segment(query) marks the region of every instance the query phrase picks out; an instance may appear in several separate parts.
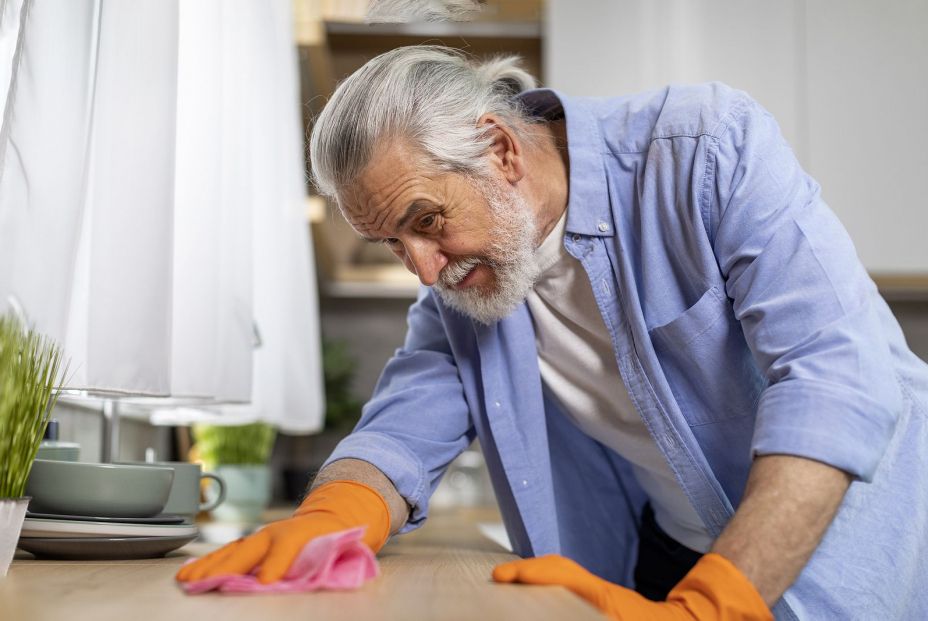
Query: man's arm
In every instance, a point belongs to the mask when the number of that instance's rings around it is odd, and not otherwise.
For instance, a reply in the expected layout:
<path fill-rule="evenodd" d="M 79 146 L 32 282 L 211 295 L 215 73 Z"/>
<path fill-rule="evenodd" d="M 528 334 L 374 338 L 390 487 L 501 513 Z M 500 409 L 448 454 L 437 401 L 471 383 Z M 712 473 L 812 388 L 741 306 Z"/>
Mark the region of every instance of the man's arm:
<path fill-rule="evenodd" d="M 750 472 L 744 497 L 737 511 L 711 550 L 727 558 L 752 582 L 768 606 L 772 606 L 794 581 L 817 547 L 834 517 L 851 482 L 851 476 L 841 470 L 814 460 L 784 455 L 767 455 L 756 458 Z"/>
<path fill-rule="evenodd" d="M 404 526 L 409 516 L 409 508 L 403 497 L 399 494 L 391 481 L 377 468 L 364 460 L 345 458 L 332 462 L 318 473 L 310 487 L 310 491 L 325 483 L 338 480 L 353 480 L 369 486 L 378 492 L 385 500 L 390 512 L 390 535 L 394 534 Z"/>

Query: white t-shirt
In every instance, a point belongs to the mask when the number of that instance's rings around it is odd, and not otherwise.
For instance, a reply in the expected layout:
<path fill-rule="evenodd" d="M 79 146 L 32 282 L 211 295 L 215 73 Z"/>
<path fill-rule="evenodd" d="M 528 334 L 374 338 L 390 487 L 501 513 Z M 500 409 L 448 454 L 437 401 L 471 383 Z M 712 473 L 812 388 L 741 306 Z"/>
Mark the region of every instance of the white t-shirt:
<path fill-rule="evenodd" d="M 649 497 L 659 526 L 680 543 L 698 552 L 708 552 L 712 540 L 670 469 L 630 399 L 619 372 L 610 336 L 595 300 L 589 279 L 581 263 L 567 252 L 563 245 L 567 210 L 534 255 L 542 274 L 526 300 L 534 321 L 541 378 L 548 392 L 555 397 L 569 418 L 583 431 L 631 462 L 636 478 Z"/>

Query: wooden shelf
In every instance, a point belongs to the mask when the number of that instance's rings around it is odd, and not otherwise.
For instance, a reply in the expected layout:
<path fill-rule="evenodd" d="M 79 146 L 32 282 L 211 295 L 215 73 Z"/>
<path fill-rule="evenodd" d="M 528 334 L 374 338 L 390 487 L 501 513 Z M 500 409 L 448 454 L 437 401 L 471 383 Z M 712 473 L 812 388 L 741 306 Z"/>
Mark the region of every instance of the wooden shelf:
<path fill-rule="evenodd" d="M 334 280 L 325 287 L 325 292 L 329 297 L 346 298 L 416 298 L 419 286 L 417 278 L 400 264 L 356 265 L 349 264 L 337 267 Z M 928 274 L 897 274 L 875 273 L 870 275 L 877 285 L 882 296 L 889 302 L 911 301 L 928 301 Z"/>
<path fill-rule="evenodd" d="M 380 23 L 372 24 L 344 21 L 326 21 L 325 26 L 326 32 L 329 36 L 350 35 L 416 37 L 450 37 L 506 39 L 539 39 L 542 32 L 541 23 L 536 21 L 512 22 L 491 22 L 487 21 L 453 22 Z"/>
<path fill-rule="evenodd" d="M 324 293 L 330 298 L 386 298 L 415 299 L 418 293 L 419 285 L 418 279 L 403 266 L 398 264 L 360 265 L 354 264 L 341 265 L 336 268 L 334 278 L 324 285 Z"/>
<path fill-rule="evenodd" d="M 877 273 L 870 273 L 882 296 L 889 302 L 910 301 L 928 301 L 928 274 L 918 273 L 901 274 L 897 273 Z"/>
<path fill-rule="evenodd" d="M 308 222 L 312 224 L 320 223 L 325 221 L 327 209 L 327 205 L 326 201 L 323 197 L 315 195 L 308 195 L 305 199 L 305 215 Z"/>

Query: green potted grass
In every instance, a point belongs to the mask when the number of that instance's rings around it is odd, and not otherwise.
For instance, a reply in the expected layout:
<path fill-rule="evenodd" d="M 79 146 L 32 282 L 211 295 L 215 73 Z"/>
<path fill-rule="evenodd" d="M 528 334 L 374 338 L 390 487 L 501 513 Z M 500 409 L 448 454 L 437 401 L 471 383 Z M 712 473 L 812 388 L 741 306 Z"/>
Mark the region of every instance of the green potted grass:
<path fill-rule="evenodd" d="M 0 576 L 6 575 L 16 547 L 29 499 L 23 495 L 28 477 L 46 426 L 49 414 L 57 398 L 56 383 L 62 360 L 61 351 L 53 341 L 23 326 L 22 322 L 10 315 L 2 315 L 0 319 Z"/>
<path fill-rule="evenodd" d="M 226 484 L 226 500 L 210 512 L 216 520 L 227 522 L 257 523 L 270 502 L 271 494 L 271 480 L 268 462 L 276 436 L 276 430 L 265 422 L 245 425 L 227 426 L 202 424 L 194 425 L 193 430 L 197 453 L 205 468 L 220 477 Z"/>

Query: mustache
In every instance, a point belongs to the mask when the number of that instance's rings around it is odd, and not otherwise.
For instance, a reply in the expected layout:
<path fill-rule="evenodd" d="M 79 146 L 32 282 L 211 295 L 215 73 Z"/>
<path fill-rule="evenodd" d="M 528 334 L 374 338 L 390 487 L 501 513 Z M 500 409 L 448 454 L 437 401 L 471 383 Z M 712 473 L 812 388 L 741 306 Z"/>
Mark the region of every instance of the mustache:
<path fill-rule="evenodd" d="M 452 287 L 456 285 L 468 275 L 476 266 L 487 262 L 475 257 L 462 259 L 446 266 L 441 272 L 439 278 L 441 284 L 447 287 Z"/>

